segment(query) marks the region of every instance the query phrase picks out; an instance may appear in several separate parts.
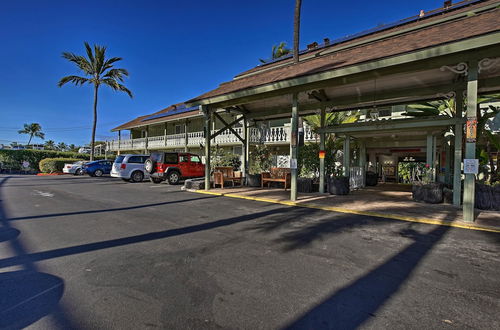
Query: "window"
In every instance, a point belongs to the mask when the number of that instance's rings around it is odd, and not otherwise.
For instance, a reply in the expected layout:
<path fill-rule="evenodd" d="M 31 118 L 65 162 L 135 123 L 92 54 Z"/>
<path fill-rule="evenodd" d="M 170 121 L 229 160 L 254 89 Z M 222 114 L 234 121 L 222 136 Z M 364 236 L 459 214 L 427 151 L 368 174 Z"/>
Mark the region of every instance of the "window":
<path fill-rule="evenodd" d="M 179 162 L 188 162 L 189 158 L 188 160 L 188 155 L 180 155 L 179 158 Z"/>
<path fill-rule="evenodd" d="M 192 155 L 191 156 L 191 162 L 201 163 L 201 161 L 199 157 L 200 156 Z"/>
<path fill-rule="evenodd" d="M 184 126 L 185 125 L 175 125 L 175 134 L 180 134 L 185 133 Z"/>
<path fill-rule="evenodd" d="M 233 149 L 233 153 L 236 155 L 242 155 L 242 146 L 234 146 Z"/>
<path fill-rule="evenodd" d="M 142 160 L 142 156 L 132 156 L 128 159 L 128 163 L 143 163 Z"/>
<path fill-rule="evenodd" d="M 392 111 L 391 111 L 390 107 L 389 109 L 380 109 L 379 112 L 379 117 L 387 117 L 391 116 Z"/>
<path fill-rule="evenodd" d="M 168 164 L 176 164 L 178 160 L 178 155 L 175 153 L 166 153 L 165 156 L 165 163 Z"/>

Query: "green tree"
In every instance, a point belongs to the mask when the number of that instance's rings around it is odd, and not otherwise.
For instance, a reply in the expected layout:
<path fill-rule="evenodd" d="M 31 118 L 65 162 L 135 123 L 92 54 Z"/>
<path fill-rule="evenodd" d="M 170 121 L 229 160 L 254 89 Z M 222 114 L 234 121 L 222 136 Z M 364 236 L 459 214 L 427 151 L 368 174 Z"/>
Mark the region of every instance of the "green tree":
<path fill-rule="evenodd" d="M 74 152 L 78 152 L 79 147 L 74 144 L 70 144 L 68 147 L 69 151 Z"/>
<path fill-rule="evenodd" d="M 56 145 L 54 141 L 52 140 L 47 140 L 44 144 L 44 149 L 47 150 L 54 150 L 56 149 Z"/>
<path fill-rule="evenodd" d="M 57 144 L 57 150 L 62 151 L 67 151 L 68 149 L 68 145 L 66 143 L 62 142 L 61 142 Z"/>
<path fill-rule="evenodd" d="M 58 86 L 61 87 L 67 83 L 72 83 L 77 86 L 87 84 L 93 85 L 94 91 L 93 114 L 93 124 L 91 142 L 91 149 L 90 160 L 94 160 L 94 154 L 95 136 L 97 121 L 98 90 L 101 85 L 106 85 L 116 91 L 126 92 L 131 98 L 133 97 L 131 91 L 125 87 L 122 83 L 125 77 L 129 75 L 128 71 L 122 68 L 114 68 L 113 64 L 123 59 L 119 57 L 106 58 L 106 47 L 94 45 L 93 50 L 87 42 L 84 42 L 87 57 L 67 52 L 62 52 L 62 57 L 75 64 L 85 77 L 73 75 L 64 77 L 59 81 Z"/>
<path fill-rule="evenodd" d="M 290 49 L 286 47 L 286 43 L 285 42 L 281 42 L 281 43 L 277 45 L 273 45 L 272 49 L 271 60 L 269 60 L 259 59 L 261 63 L 267 63 L 273 60 L 275 60 L 282 57 L 287 55 L 290 54 L 291 50 Z"/>
<path fill-rule="evenodd" d="M 28 143 L 29 146 L 33 137 L 38 137 L 42 139 L 44 139 L 46 135 L 42 132 L 42 128 L 40 124 L 36 123 L 32 123 L 30 124 L 24 124 L 24 128 L 23 129 L 18 131 L 19 134 L 29 134 L 30 136 Z"/>

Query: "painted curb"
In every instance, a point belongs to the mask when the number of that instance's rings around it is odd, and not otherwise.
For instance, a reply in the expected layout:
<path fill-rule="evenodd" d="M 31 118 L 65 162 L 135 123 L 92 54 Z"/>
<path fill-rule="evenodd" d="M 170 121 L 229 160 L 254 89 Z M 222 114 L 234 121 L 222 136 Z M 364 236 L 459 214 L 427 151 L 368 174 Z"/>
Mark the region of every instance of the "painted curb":
<path fill-rule="evenodd" d="M 315 204 L 305 203 L 299 203 L 291 201 L 279 201 L 267 198 L 253 197 L 229 193 L 220 193 L 201 190 L 187 190 L 187 191 L 204 194 L 226 197 L 236 198 L 270 203 L 279 204 L 290 206 L 309 208 L 342 213 L 361 215 L 404 221 L 436 225 L 446 226 L 465 229 L 490 232 L 496 233 L 500 233 L 500 229 L 493 228 L 474 225 L 461 222 L 456 222 L 424 218 L 419 218 L 394 214 L 382 213 L 366 211 L 359 211 L 335 207 L 323 206 Z"/>

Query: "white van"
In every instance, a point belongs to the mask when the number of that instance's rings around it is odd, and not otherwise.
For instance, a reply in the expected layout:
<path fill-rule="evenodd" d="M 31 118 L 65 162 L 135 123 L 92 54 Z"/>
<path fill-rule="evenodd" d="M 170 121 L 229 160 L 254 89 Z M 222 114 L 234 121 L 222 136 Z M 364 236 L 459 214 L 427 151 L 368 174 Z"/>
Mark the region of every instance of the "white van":
<path fill-rule="evenodd" d="M 145 179 L 149 179 L 149 173 L 145 171 L 144 166 L 145 161 L 149 158 L 149 155 L 142 155 L 129 154 L 125 155 L 118 155 L 114 162 L 110 173 L 111 177 L 121 178 L 125 181 L 136 182 L 141 182 Z"/>

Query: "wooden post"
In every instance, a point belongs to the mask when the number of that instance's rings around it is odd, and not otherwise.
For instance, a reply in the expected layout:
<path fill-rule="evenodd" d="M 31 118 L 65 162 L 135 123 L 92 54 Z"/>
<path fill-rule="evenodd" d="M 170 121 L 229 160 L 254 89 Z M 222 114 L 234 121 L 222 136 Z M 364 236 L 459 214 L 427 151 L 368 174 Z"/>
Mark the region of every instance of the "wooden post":
<path fill-rule="evenodd" d="M 433 158 L 434 152 L 434 148 L 433 144 L 434 140 L 434 136 L 430 133 L 427 133 L 426 154 L 426 166 L 429 166 L 428 170 L 431 171 L 431 176 L 433 182 L 434 180 L 434 156 Z"/>
<path fill-rule="evenodd" d="M 118 133 L 118 150 L 117 154 L 120 155 L 121 145 L 121 130 L 119 130 Z"/>
<path fill-rule="evenodd" d="M 291 177 L 291 187 L 290 189 L 291 193 L 290 198 L 293 202 L 297 200 L 297 169 L 298 147 L 298 94 L 293 92 L 292 97 L 292 107 L 291 130 L 291 134 L 290 149 L 291 155 L 290 159 Z"/>
<path fill-rule="evenodd" d="M 469 69 L 467 78 L 467 120 L 472 121 L 477 120 L 477 114 L 478 70 L 478 62 L 475 60 L 469 62 Z M 475 174 L 465 174 L 464 187 L 463 212 L 464 221 L 469 222 L 474 222 L 475 190 Z M 476 145 L 475 138 L 471 139 L 467 136 L 465 152 L 465 159 L 476 159 Z"/>
<path fill-rule="evenodd" d="M 366 177 L 366 162 L 367 164 L 366 157 L 366 144 L 364 140 L 361 140 L 360 143 L 360 147 L 359 152 L 360 150 L 359 161 L 359 166 L 361 167 L 362 171 L 362 187 L 365 187 Z"/>
<path fill-rule="evenodd" d="M 149 127 L 150 126 L 146 126 L 145 133 L 145 148 L 144 153 L 147 154 L 148 152 L 148 139 L 149 133 L 148 135 Z"/>
<path fill-rule="evenodd" d="M 319 162 L 320 162 L 319 177 L 319 193 L 325 193 L 325 159 L 326 155 L 323 154 L 323 157 L 320 157 Z M 325 133 L 321 132 L 323 133 L 320 133 L 320 144 L 319 146 L 320 152 L 325 152 Z M 325 124 L 325 120 L 326 114 L 325 107 L 321 108 L 320 119 L 320 127 L 323 128 Z"/>
<path fill-rule="evenodd" d="M 187 152 L 188 152 L 188 121 L 186 118 L 184 125 L 185 134 L 184 151 Z"/>
<path fill-rule="evenodd" d="M 452 141 L 448 140 L 444 142 L 445 154 L 445 183 L 447 184 L 451 184 L 451 153 L 452 155 L 451 146 L 451 142 Z"/>
<path fill-rule="evenodd" d="M 165 123 L 164 126 L 164 146 L 167 147 L 167 123 Z"/>
<path fill-rule="evenodd" d="M 460 207 L 461 201 L 461 174 L 462 152 L 462 142 L 463 124 L 457 122 L 454 129 L 455 136 L 454 145 L 454 159 L 453 182 L 453 204 Z M 456 118 L 461 118 L 463 110 L 463 90 L 457 90 L 456 93 L 456 98 L 455 102 L 456 110 Z"/>
<path fill-rule="evenodd" d="M 210 108 L 206 106 L 202 106 L 202 109 L 204 113 L 205 123 L 204 127 L 205 129 L 205 190 L 209 190 L 210 188 L 210 176 L 211 172 L 210 159 L 210 148 L 211 138 L 210 140 L 211 132 L 211 117 Z"/>
<path fill-rule="evenodd" d="M 244 177 L 242 184 L 244 184 L 246 180 L 248 168 L 248 157 L 247 159 L 248 151 L 247 149 L 248 145 L 248 140 L 249 138 L 247 132 L 248 134 L 247 127 L 247 121 L 245 116 L 244 115 L 242 132 L 244 141 L 242 144 L 242 152 L 243 160 L 241 168 L 243 177 Z"/>
<path fill-rule="evenodd" d="M 343 176 L 350 177 L 350 136 L 346 133 L 343 148 Z"/>

